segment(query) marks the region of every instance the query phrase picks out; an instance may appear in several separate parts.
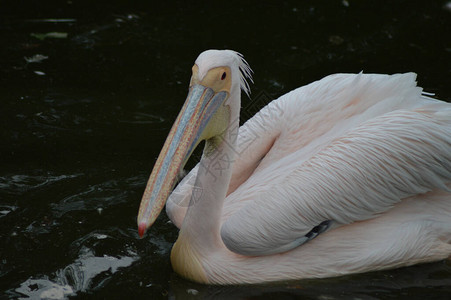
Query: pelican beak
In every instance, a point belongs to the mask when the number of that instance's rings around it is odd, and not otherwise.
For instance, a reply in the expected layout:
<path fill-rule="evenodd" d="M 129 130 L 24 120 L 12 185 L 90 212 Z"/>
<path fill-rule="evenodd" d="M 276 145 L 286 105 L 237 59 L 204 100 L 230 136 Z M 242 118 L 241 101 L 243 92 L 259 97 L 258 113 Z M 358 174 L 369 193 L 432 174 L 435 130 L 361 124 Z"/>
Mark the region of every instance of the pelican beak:
<path fill-rule="evenodd" d="M 223 125 L 218 126 L 217 121 L 221 122 L 222 118 L 216 116 L 221 112 L 228 111 L 224 105 L 225 100 L 229 97 L 229 92 L 223 90 L 216 92 L 211 88 L 200 84 L 193 84 L 190 88 L 190 90 L 184 105 L 175 122 L 167 138 L 160 154 L 156 162 L 147 184 L 144 194 L 142 198 L 137 219 L 139 236 L 143 237 L 148 228 L 153 224 L 163 208 L 176 182 L 177 176 L 198 144 L 201 140 L 208 139 L 218 134 L 219 127 L 225 129 Z"/>

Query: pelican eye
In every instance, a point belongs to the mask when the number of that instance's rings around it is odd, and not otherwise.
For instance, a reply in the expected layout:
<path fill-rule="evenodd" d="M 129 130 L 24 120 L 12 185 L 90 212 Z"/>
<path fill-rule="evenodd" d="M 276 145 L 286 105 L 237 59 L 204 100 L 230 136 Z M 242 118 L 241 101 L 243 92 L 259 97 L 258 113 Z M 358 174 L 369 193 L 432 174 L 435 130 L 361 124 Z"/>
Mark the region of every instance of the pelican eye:
<path fill-rule="evenodd" d="M 221 77 L 221 80 L 224 80 L 226 77 L 226 72 L 224 72 Z"/>

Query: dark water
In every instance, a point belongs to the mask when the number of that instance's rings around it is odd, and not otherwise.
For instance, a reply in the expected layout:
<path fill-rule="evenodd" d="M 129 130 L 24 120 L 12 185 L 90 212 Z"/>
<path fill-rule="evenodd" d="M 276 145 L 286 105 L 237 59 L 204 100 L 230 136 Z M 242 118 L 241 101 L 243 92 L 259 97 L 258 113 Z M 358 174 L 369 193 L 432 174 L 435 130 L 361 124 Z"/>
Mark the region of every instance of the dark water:
<path fill-rule="evenodd" d="M 451 298 L 451 264 L 445 261 L 395 270 L 329 279 L 246 287 L 219 287 L 196 285 L 173 274 L 169 260 L 170 250 L 178 232 L 163 213 L 143 240 L 137 239 L 136 214 L 145 183 L 172 123 L 185 98 L 193 61 L 201 51 L 211 48 L 228 48 L 242 52 L 255 71 L 252 99 L 260 95 L 272 98 L 331 73 L 359 71 L 385 73 L 417 71 L 419 84 L 442 99 L 451 100 L 451 4 L 446 1 L 324 1 L 281 2 L 263 1 L 246 4 L 225 1 L 218 5 L 183 2 L 118 1 L 2 1 L 0 9 L 0 298 L 137 298 L 229 298 L 326 299 Z M 252 101 L 244 100 L 242 106 L 254 106 Z"/>

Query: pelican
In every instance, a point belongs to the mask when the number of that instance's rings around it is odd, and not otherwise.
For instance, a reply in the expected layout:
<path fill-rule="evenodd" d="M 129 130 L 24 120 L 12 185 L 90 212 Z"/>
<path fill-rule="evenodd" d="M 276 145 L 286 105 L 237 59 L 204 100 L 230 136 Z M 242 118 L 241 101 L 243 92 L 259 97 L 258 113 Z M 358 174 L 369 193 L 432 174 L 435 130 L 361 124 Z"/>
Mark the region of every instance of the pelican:
<path fill-rule="evenodd" d="M 451 104 L 427 97 L 416 84 L 416 75 L 412 73 L 390 75 L 374 74 L 335 74 L 294 90 L 273 101 L 240 127 L 239 118 L 242 91 L 248 95 L 252 71 L 242 55 L 232 50 L 209 50 L 200 54 L 194 63 L 187 99 L 170 132 L 149 178 L 140 206 L 137 222 L 140 237 L 152 225 L 165 205 L 168 216 L 181 231 L 171 251 L 171 261 L 174 271 L 187 279 L 206 284 L 248 284 L 275 281 L 328 277 L 392 268 L 445 259 L 451 255 Z M 178 176 L 194 149 L 204 139 L 205 145 L 201 160 L 183 179 L 172 192 Z"/>

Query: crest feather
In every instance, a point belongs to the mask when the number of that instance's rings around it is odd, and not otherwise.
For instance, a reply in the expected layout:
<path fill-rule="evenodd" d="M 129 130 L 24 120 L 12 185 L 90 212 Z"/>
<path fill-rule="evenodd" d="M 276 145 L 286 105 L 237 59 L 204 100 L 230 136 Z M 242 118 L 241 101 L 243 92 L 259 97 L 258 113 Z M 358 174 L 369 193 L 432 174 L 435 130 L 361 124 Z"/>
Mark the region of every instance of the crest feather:
<path fill-rule="evenodd" d="M 252 74 L 253 72 L 251 68 L 241 53 L 231 50 L 226 50 L 234 54 L 236 58 L 237 59 L 240 72 L 240 85 L 241 89 L 245 92 L 248 97 L 250 97 L 251 89 L 250 91 L 249 80 L 252 84 L 253 83 Z"/>

